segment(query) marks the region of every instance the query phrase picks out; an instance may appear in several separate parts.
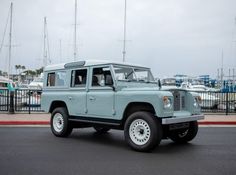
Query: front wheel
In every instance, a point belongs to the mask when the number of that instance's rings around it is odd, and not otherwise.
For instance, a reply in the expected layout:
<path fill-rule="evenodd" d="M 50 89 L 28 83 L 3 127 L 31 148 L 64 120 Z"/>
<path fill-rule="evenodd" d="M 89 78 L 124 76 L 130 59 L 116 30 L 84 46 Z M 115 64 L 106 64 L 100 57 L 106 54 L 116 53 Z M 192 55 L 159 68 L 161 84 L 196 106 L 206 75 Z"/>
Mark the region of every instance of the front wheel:
<path fill-rule="evenodd" d="M 180 132 L 176 131 L 172 131 L 169 136 L 170 139 L 177 143 L 185 143 L 190 141 L 193 140 L 196 136 L 198 132 L 198 123 L 197 121 L 193 121 L 189 123 L 189 128 L 185 130 Z"/>
<path fill-rule="evenodd" d="M 161 125 L 157 119 L 152 114 L 148 112 L 136 112 L 129 116 L 125 124 L 124 132 L 126 141 L 131 148 L 137 151 L 142 151 L 144 152 L 149 151 L 153 149 L 160 143 L 162 136 L 162 129 Z"/>
<path fill-rule="evenodd" d="M 51 116 L 51 120 L 50 123 L 52 132 L 55 136 L 60 137 L 66 137 L 70 135 L 73 129 L 69 121 L 68 120 L 68 113 L 65 107 L 59 107 L 54 109 Z"/>

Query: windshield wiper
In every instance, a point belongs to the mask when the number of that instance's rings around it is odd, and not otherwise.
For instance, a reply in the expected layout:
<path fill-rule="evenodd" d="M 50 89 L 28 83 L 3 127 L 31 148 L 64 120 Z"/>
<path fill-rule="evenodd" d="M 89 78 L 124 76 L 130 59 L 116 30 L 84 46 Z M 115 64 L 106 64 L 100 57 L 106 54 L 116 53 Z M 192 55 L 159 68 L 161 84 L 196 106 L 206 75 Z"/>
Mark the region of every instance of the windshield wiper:
<path fill-rule="evenodd" d="M 125 80 L 126 79 L 133 73 L 134 73 L 133 69 L 129 74 L 125 76 Z"/>

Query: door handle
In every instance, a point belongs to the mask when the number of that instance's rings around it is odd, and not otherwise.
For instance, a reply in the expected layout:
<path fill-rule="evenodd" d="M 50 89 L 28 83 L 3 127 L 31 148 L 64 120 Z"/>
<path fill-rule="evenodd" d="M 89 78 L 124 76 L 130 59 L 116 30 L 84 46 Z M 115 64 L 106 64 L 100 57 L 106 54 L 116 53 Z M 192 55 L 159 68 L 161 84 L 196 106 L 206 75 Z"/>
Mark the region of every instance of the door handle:
<path fill-rule="evenodd" d="M 95 100 L 97 99 L 93 96 L 90 96 L 89 99 L 91 101 Z"/>

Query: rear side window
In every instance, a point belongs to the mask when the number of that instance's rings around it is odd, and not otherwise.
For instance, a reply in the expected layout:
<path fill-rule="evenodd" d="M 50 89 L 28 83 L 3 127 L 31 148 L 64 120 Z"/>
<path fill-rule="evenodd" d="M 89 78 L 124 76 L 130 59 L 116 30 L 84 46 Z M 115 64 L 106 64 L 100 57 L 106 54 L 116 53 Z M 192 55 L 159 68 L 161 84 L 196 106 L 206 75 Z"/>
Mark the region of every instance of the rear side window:
<path fill-rule="evenodd" d="M 86 86 L 87 76 L 87 69 L 81 69 L 79 70 L 74 70 L 72 71 L 71 80 L 71 87 L 84 87 Z"/>
<path fill-rule="evenodd" d="M 60 71 L 56 72 L 48 73 L 47 80 L 47 86 L 51 86 L 49 87 L 56 86 L 66 86 L 66 72 L 64 71 Z"/>
<path fill-rule="evenodd" d="M 48 73 L 47 80 L 47 86 L 55 86 L 55 72 L 51 73 Z"/>

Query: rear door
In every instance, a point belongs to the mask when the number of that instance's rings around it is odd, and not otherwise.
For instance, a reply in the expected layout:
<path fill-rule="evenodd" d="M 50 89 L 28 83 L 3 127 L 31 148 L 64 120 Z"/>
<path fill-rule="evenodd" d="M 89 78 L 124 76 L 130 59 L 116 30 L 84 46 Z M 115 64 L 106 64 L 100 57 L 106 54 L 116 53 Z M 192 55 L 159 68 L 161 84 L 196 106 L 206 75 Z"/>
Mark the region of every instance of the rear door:
<path fill-rule="evenodd" d="M 70 115 L 84 116 L 87 114 L 86 101 L 86 93 L 87 80 L 88 70 L 87 68 L 83 68 L 81 69 L 75 69 L 71 71 L 71 75 L 70 90 L 68 94 L 67 95 L 68 106 L 70 113 Z"/>

